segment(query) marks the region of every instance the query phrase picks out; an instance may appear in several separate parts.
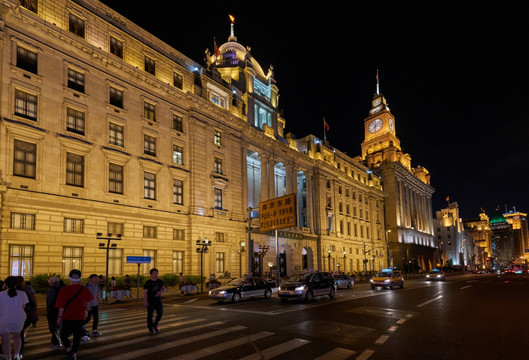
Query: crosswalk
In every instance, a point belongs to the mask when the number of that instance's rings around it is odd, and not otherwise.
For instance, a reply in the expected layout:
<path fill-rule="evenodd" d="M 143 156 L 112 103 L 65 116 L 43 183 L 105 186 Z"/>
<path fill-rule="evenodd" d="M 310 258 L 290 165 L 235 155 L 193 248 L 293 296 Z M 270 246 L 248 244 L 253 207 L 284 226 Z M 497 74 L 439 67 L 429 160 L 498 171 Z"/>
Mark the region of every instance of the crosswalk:
<path fill-rule="evenodd" d="M 82 343 L 78 356 L 79 360 L 90 359 L 120 360 L 137 359 L 176 360 L 215 359 L 230 359 L 251 360 L 297 358 L 298 351 L 311 346 L 310 351 L 303 352 L 303 358 L 322 360 L 344 360 L 348 359 L 365 360 L 373 354 L 373 350 L 356 351 L 340 347 L 323 348 L 317 342 L 297 337 L 293 333 L 289 339 L 283 334 L 266 331 L 253 331 L 246 326 L 222 321 L 212 321 L 205 318 L 196 318 L 171 314 L 164 314 L 162 322 L 161 333 L 155 336 L 147 336 L 145 310 L 139 309 L 127 308 L 106 310 L 100 318 L 100 330 L 104 336 L 92 338 L 90 342 Z M 24 353 L 24 360 L 37 359 L 64 359 L 64 349 L 50 349 L 50 336 L 45 319 L 35 328 L 30 328 L 27 335 L 28 339 Z"/>

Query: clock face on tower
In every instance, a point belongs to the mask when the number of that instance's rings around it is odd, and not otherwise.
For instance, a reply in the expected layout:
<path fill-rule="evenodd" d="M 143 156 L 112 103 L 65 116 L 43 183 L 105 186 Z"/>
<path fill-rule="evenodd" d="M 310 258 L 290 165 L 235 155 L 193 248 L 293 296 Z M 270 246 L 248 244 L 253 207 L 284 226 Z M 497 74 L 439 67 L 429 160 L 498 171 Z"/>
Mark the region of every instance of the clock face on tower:
<path fill-rule="evenodd" d="M 388 123 L 389 125 L 390 130 L 393 132 L 394 130 L 394 124 L 393 119 L 390 118 Z"/>
<path fill-rule="evenodd" d="M 371 133 L 375 133 L 379 131 L 382 127 L 383 122 L 382 119 L 378 118 L 372 121 L 371 122 L 368 127 L 368 131 Z"/>

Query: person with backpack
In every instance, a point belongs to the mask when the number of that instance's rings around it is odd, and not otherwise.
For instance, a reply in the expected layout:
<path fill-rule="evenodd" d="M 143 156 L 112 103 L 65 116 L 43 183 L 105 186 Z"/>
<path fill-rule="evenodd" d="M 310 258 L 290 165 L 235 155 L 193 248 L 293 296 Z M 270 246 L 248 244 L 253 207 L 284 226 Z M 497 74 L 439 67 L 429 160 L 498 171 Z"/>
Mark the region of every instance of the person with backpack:
<path fill-rule="evenodd" d="M 90 291 L 93 297 L 93 298 L 90 304 L 90 310 L 86 319 L 84 320 L 83 325 L 85 325 L 90 322 L 91 318 L 93 317 L 92 329 L 91 336 L 101 336 L 101 332 L 98 332 L 99 316 L 99 311 L 102 306 L 102 292 L 98 285 L 98 274 L 91 274 L 89 278 L 89 282 L 86 286 Z"/>
<path fill-rule="evenodd" d="M 90 309 L 90 303 L 93 297 L 89 289 L 81 284 L 81 271 L 76 269 L 72 269 L 69 274 L 70 284 L 60 290 L 56 302 L 56 306 L 59 310 L 58 319 L 58 323 L 61 327 L 60 334 L 61 340 L 65 348 L 67 355 L 66 359 L 71 360 L 76 358 L 77 353 L 83 333 L 83 323 Z M 70 343 L 69 337 L 73 332 L 73 343 Z"/>
<path fill-rule="evenodd" d="M 20 355 L 21 343 L 21 339 L 20 335 L 23 329 L 24 324 L 26 320 L 26 313 L 24 309 L 29 300 L 26 293 L 21 290 L 17 290 L 18 280 L 15 276 L 10 276 L 5 279 L 4 284 L 8 289 L 0 292 L 0 334 L 2 341 L 2 349 L 5 359 L 11 360 L 11 339 L 13 339 L 14 360 L 19 360 L 23 357 Z"/>

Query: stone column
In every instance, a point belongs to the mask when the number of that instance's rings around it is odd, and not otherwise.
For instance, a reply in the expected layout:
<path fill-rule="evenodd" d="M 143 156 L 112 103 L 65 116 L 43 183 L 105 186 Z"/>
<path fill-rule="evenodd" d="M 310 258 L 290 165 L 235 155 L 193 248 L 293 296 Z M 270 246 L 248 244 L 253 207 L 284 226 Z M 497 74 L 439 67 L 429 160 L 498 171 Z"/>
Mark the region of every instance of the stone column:
<path fill-rule="evenodd" d="M 313 184 L 312 177 L 312 173 L 308 172 L 305 172 L 306 178 L 306 185 L 307 217 L 307 225 L 311 230 L 311 232 L 314 232 L 313 225 L 313 190 L 312 188 Z"/>
<path fill-rule="evenodd" d="M 268 160 L 268 188 L 269 190 L 268 195 L 268 199 L 272 199 L 276 197 L 275 194 L 275 160 L 271 156 Z"/>
<path fill-rule="evenodd" d="M 293 186 L 293 165 L 292 163 L 288 163 L 285 165 L 286 177 L 286 193 L 289 194 L 296 192 L 297 188 L 296 190 Z"/>
<path fill-rule="evenodd" d="M 269 199 L 268 182 L 268 172 L 267 172 L 269 160 L 267 156 L 263 155 L 261 155 L 261 201 L 265 201 Z"/>

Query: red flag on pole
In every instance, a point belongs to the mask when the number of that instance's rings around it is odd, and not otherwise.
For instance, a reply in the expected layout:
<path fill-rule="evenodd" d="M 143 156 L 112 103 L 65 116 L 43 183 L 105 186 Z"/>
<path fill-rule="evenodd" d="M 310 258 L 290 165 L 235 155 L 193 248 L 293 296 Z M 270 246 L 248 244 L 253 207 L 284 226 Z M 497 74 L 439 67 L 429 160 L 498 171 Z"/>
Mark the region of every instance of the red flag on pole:
<path fill-rule="evenodd" d="M 214 52 L 216 57 L 220 57 L 221 55 L 220 51 L 216 43 L 215 36 L 214 38 Z"/>
<path fill-rule="evenodd" d="M 323 119 L 324 125 L 325 130 L 329 131 L 330 128 L 328 124 L 325 119 L 325 118 Z"/>
<path fill-rule="evenodd" d="M 449 196 L 447 196 L 446 199 L 447 202 L 449 202 Z"/>

